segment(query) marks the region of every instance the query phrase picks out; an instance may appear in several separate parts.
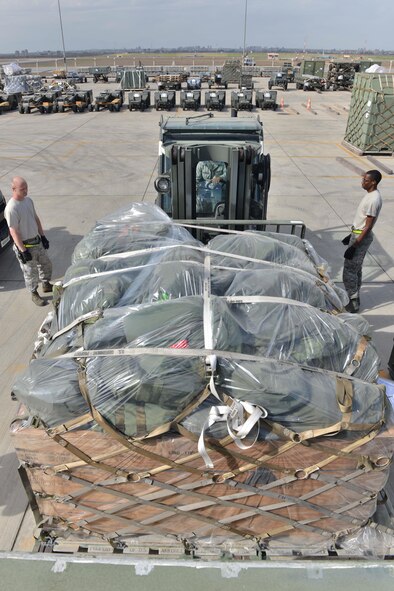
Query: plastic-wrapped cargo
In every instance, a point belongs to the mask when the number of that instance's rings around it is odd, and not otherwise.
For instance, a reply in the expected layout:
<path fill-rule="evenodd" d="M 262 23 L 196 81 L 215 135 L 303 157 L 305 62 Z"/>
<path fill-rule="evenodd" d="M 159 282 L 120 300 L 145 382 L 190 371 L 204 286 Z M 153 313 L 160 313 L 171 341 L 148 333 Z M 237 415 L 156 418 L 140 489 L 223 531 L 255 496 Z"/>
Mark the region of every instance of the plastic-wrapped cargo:
<path fill-rule="evenodd" d="M 38 90 L 42 87 L 42 81 L 40 76 L 28 75 L 13 75 L 11 76 L 5 76 L 4 81 L 4 91 L 9 94 L 34 92 Z"/>
<path fill-rule="evenodd" d="M 345 294 L 329 280 L 327 265 L 307 242 L 294 237 L 259 232 L 223 233 L 204 246 L 152 204 L 134 204 L 100 221 L 75 249 L 73 262 L 54 294 L 55 309 L 42 324 L 29 367 L 17 379 L 12 390 L 34 421 L 19 418 L 11 425 L 15 447 L 37 502 L 39 520 L 64 533 L 86 531 L 127 544 L 127 540 L 149 534 L 173 537 L 195 546 L 241 543 L 329 549 L 345 532 L 355 537 L 373 515 L 379 491 L 384 487 L 394 449 L 394 429 L 388 417 L 384 387 L 375 383 L 379 360 L 368 335 L 368 325 L 361 317 L 344 313 Z"/>

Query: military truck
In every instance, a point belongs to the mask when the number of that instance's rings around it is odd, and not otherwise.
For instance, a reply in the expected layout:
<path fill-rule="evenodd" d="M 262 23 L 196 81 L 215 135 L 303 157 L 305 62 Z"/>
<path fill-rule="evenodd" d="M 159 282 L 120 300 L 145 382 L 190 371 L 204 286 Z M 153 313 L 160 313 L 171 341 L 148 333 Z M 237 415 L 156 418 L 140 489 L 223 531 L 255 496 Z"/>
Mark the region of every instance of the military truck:
<path fill-rule="evenodd" d="M 245 89 L 238 90 L 232 91 L 231 96 L 231 107 L 235 112 L 242 111 L 252 111 L 253 107 L 253 103 L 252 101 L 253 95 L 253 91 Z"/>
<path fill-rule="evenodd" d="M 268 82 L 268 87 L 270 91 L 273 87 L 279 87 L 286 91 L 288 86 L 288 80 L 286 76 L 281 72 L 277 72 L 272 74 Z"/>
<path fill-rule="evenodd" d="M 266 109 L 270 109 L 276 111 L 278 106 L 277 101 L 277 91 L 273 90 L 262 90 L 260 89 L 256 91 L 255 102 L 257 108 Z"/>
<path fill-rule="evenodd" d="M 201 91 L 197 90 L 189 91 L 191 90 L 181 90 L 180 97 L 180 107 L 184 110 L 193 110 L 197 111 L 201 105 Z"/>
<path fill-rule="evenodd" d="M 129 103 L 128 104 L 129 111 L 136 110 L 144 111 L 149 108 L 151 104 L 150 99 L 150 90 L 143 90 L 141 91 L 136 91 L 129 93 L 128 99 Z"/>
<path fill-rule="evenodd" d="M 109 76 L 111 71 L 111 67 L 109 66 L 102 66 L 100 67 L 90 67 L 88 70 L 89 76 L 90 74 L 93 78 L 93 82 L 96 83 L 100 80 L 104 82 L 108 82 Z"/>
<path fill-rule="evenodd" d="M 156 78 L 158 90 L 181 90 L 182 84 L 187 78 L 187 74 L 161 74 Z"/>
<path fill-rule="evenodd" d="M 158 168 L 158 176 L 154 183 L 158 195 L 156 202 L 167 214 L 176 219 L 188 219 L 192 220 L 201 218 L 259 220 L 266 218 L 271 175 L 270 170 L 270 156 L 263 153 L 263 126 L 258 117 L 228 118 L 214 118 L 213 114 L 185 118 L 171 117 L 161 119 L 160 126 L 160 152 Z M 220 172 L 220 182 L 213 182 L 208 173 L 216 167 Z"/>
<path fill-rule="evenodd" d="M 225 108 L 226 102 L 226 90 L 210 90 L 205 93 L 205 106 L 208 111 L 212 111 L 214 110 L 221 111 Z"/>
<path fill-rule="evenodd" d="M 175 108 L 176 102 L 176 93 L 172 89 L 168 91 L 156 91 L 154 95 L 154 102 L 156 110 L 166 110 L 168 111 Z"/>
<path fill-rule="evenodd" d="M 301 65 L 295 76 L 296 89 L 305 91 L 310 90 L 325 90 L 326 86 L 326 81 L 324 76 L 325 70 L 325 61 L 321 60 L 304 60 Z"/>
<path fill-rule="evenodd" d="M 289 83 L 294 82 L 296 71 L 291 62 L 284 62 L 282 65 L 281 71 L 286 78 L 288 82 Z"/>

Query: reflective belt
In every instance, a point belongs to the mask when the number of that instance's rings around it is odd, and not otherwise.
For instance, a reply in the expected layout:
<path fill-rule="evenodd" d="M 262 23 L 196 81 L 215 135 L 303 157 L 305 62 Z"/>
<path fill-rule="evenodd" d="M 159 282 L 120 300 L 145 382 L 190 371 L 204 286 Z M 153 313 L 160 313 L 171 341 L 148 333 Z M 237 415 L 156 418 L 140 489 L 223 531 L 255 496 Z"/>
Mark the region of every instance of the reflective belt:
<path fill-rule="evenodd" d="M 360 234 L 364 231 L 363 230 L 353 229 L 351 230 L 353 234 Z"/>
<path fill-rule="evenodd" d="M 28 239 L 25 241 L 23 241 L 24 246 L 27 248 L 30 248 L 39 245 L 41 241 L 41 239 L 39 235 L 36 236 L 36 237 L 29 239 Z"/>

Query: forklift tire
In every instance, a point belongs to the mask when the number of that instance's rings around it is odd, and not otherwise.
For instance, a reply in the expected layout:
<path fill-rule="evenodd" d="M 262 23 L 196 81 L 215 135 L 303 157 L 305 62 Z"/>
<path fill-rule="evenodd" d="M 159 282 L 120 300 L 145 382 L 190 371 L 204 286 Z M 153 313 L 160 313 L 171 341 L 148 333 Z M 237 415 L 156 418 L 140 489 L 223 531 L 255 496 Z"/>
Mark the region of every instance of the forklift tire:
<path fill-rule="evenodd" d="M 111 113 L 112 111 L 113 113 L 114 107 L 111 103 L 108 107 L 108 109 Z"/>
<path fill-rule="evenodd" d="M 131 113 L 132 110 L 132 105 L 128 105 L 130 106 L 128 108 Z"/>
<path fill-rule="evenodd" d="M 30 114 L 31 112 L 31 110 L 29 106 L 25 106 L 24 109 L 24 113 L 26 114 Z"/>
<path fill-rule="evenodd" d="M 91 112 L 93 111 L 93 106 L 90 102 L 87 107 L 88 111 Z"/>
<path fill-rule="evenodd" d="M 18 107 L 18 110 L 20 114 L 24 114 L 24 109 L 22 103 L 20 103 Z"/>
<path fill-rule="evenodd" d="M 121 108 L 121 104 L 118 104 L 114 106 L 114 108 L 116 112 L 120 112 Z"/>
<path fill-rule="evenodd" d="M 38 107 L 39 112 L 42 114 L 46 113 L 45 112 L 45 108 L 43 106 L 39 106 L 41 107 Z"/>
<path fill-rule="evenodd" d="M 73 113 L 77 113 L 78 111 L 78 107 L 76 105 L 72 105 L 71 110 L 72 108 Z"/>
<path fill-rule="evenodd" d="M 59 113 L 63 113 L 64 111 L 64 106 L 63 104 L 59 104 L 58 109 Z"/>
<path fill-rule="evenodd" d="M 99 110 L 99 106 L 97 103 L 94 108 L 94 109 L 97 113 Z"/>

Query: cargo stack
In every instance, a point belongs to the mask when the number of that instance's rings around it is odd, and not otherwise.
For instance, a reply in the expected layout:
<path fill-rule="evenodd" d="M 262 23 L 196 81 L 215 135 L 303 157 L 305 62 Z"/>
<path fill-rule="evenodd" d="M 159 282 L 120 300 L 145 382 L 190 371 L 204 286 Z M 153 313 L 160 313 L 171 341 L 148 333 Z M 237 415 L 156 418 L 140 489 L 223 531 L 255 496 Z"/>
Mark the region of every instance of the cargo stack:
<path fill-rule="evenodd" d="M 360 154 L 379 154 L 392 155 L 394 147 L 394 75 L 377 73 L 357 73 L 355 76 L 347 125 L 344 142 L 355 151 Z"/>
<path fill-rule="evenodd" d="M 153 205 L 137 203 L 98 222 L 93 230 L 75 247 L 72 265 L 54 291 L 54 310 L 40 329 L 31 363 L 16 382 L 12 391 L 23 405 L 10 430 L 37 522 L 53 536 L 94 535 L 126 546 L 151 535 L 177 541 L 188 547 L 227 547 L 240 543 L 260 549 L 274 543 L 291 548 L 308 547 L 314 552 L 330 549 L 342 535 L 359 533 L 375 512 L 378 495 L 385 485 L 394 448 L 394 428 L 390 422 L 384 388 L 376 384 L 379 362 L 364 318 L 342 312 L 347 296 L 330 281 L 326 265 L 308 242 L 291 235 L 252 231 L 220 233 L 205 246 Z"/>

